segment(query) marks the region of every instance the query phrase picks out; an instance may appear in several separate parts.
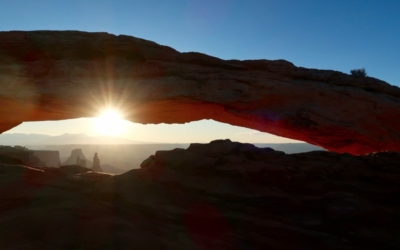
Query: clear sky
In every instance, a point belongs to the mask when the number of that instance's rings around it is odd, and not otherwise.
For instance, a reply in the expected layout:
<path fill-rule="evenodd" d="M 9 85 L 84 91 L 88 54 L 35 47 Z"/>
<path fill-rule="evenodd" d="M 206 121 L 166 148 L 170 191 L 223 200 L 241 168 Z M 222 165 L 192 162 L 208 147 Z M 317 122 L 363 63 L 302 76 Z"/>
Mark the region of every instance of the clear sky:
<path fill-rule="evenodd" d="M 388 82 L 393 85 L 400 86 L 400 1 L 394 0 L 329 0 L 173 0 L 63 0 L 22 0 L 14 1 L 0 0 L 0 30 L 68 30 L 103 31 L 115 34 L 124 34 L 151 40 L 183 52 L 190 51 L 197 51 L 225 59 L 284 59 L 302 67 L 337 70 L 348 73 L 351 69 L 364 67 L 369 75 Z M 125 131 L 121 136 L 134 140 L 168 142 L 205 142 L 219 138 L 230 138 L 237 141 L 250 142 L 287 142 L 288 140 L 252 130 L 231 126 L 210 121 L 202 121 L 183 125 L 143 125 L 130 123 L 125 127 Z M 93 128 L 93 119 L 84 118 L 69 121 L 25 123 L 7 132 L 38 133 L 46 134 L 83 133 L 93 135 L 97 133 Z"/>

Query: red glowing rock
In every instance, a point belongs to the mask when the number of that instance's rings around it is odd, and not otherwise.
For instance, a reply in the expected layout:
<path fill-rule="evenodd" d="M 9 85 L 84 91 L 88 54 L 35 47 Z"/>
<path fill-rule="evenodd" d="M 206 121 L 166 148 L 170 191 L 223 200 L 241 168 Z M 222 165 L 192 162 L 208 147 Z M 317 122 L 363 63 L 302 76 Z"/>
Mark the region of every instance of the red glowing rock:
<path fill-rule="evenodd" d="M 5 131 L 25 121 L 59 120 L 94 116 L 100 108 L 111 105 L 125 113 L 126 119 L 141 123 L 182 123 L 204 119 L 211 119 L 221 122 L 254 129 L 289 138 L 300 140 L 321 146 L 331 151 L 358 154 L 387 150 L 400 151 L 400 89 L 385 82 L 369 77 L 361 78 L 330 70 L 305 69 L 283 60 L 272 61 L 268 60 L 224 60 L 198 53 L 180 53 L 174 49 L 141 39 L 122 35 L 118 36 L 105 33 L 92 33 L 73 31 L 12 31 L 0 33 L 0 82 L 2 90 L 0 94 L 0 131 Z"/>

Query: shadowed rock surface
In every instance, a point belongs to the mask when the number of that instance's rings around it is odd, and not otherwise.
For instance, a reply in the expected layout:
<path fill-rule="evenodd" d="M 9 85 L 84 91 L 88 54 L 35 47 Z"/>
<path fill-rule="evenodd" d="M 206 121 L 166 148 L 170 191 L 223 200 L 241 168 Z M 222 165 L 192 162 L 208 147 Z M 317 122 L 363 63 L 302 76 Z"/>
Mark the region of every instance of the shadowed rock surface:
<path fill-rule="evenodd" d="M 180 53 L 174 49 L 141 39 L 122 35 L 116 36 L 105 33 L 92 33 L 73 31 L 10 31 L 0 33 L 0 84 L 2 88 L 0 95 L 0 131 L 5 131 L 25 121 L 57 120 L 93 116 L 104 107 L 112 104 L 121 110 L 129 120 L 142 123 L 182 123 L 204 119 L 210 119 L 234 125 L 246 127 L 319 145 L 331 151 L 359 154 L 380 151 L 400 151 L 400 89 L 385 82 L 370 77 L 360 78 L 330 70 L 320 70 L 298 67 L 284 60 L 223 60 L 196 52 Z"/>
<path fill-rule="evenodd" d="M 60 159 L 60 155 L 58 151 L 48 150 L 32 150 L 34 156 L 35 156 L 41 160 L 43 162 L 49 167 L 59 167 L 61 164 Z"/>
<path fill-rule="evenodd" d="M 18 146 L 10 147 L 12 146 L 1 146 L 0 144 L 0 163 L 11 164 L 23 164 L 36 167 L 39 166 L 47 166 L 45 162 L 35 155 L 33 150 L 30 150 L 24 147 Z"/>
<path fill-rule="evenodd" d="M 17 165 L 0 165 L 0 249 L 262 249 L 398 249 L 400 245 L 400 168 L 400 154 L 387 152 L 361 156 L 320 151 L 289 155 L 268 148 L 260 149 L 250 145 L 221 140 L 205 144 L 193 144 L 187 149 L 178 149 L 157 152 L 142 164 L 142 168 L 114 176 L 91 172 L 78 166 L 65 166 L 61 168 L 33 168 Z"/>

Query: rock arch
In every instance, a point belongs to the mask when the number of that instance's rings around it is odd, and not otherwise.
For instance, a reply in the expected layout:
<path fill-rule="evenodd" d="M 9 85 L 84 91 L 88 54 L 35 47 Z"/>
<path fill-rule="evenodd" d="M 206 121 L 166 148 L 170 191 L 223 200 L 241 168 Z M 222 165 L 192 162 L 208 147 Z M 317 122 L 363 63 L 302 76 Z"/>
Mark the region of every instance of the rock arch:
<path fill-rule="evenodd" d="M 94 116 L 97 110 L 110 104 L 122 110 L 128 120 L 143 123 L 182 123 L 204 119 L 210 119 L 234 125 L 246 127 L 315 144 L 332 151 L 359 154 L 388 150 L 400 152 L 400 89 L 385 82 L 370 77 L 359 78 L 331 70 L 305 69 L 283 60 L 224 60 L 198 53 L 180 53 L 174 49 L 145 40 L 129 36 L 73 31 L 10 31 L 0 33 L 0 133 L 26 121 L 58 120 Z"/>

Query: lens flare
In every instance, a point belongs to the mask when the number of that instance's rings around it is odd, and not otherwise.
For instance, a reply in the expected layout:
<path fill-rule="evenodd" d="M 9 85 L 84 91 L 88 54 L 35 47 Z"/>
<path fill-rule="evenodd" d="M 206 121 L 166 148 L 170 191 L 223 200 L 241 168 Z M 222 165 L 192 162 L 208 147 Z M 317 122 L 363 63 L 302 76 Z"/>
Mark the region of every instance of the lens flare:
<path fill-rule="evenodd" d="M 104 135 L 109 135 L 113 136 L 120 135 L 125 129 L 127 125 L 127 121 L 123 120 L 120 114 L 117 112 L 113 110 L 105 110 L 100 116 L 95 119 L 94 125 L 97 132 Z"/>

